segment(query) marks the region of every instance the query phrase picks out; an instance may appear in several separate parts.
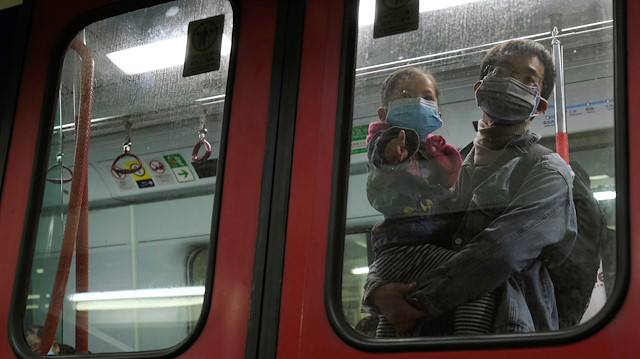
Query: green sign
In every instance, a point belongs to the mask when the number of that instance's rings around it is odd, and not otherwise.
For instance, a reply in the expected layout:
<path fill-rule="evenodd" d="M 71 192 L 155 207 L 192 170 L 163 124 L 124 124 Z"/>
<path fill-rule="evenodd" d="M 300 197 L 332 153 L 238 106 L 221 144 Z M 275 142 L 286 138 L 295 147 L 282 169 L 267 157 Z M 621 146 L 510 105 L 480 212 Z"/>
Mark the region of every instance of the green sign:
<path fill-rule="evenodd" d="M 171 154 L 169 155 L 165 155 L 163 156 L 165 160 L 169 165 L 171 168 L 175 168 L 187 166 L 187 163 L 181 155 L 182 154 Z"/>
<path fill-rule="evenodd" d="M 187 163 L 184 159 L 181 154 L 172 154 L 168 155 L 163 156 L 165 160 L 169 165 L 176 178 L 178 182 L 186 182 L 195 181 L 195 177 L 191 171 Z"/>
<path fill-rule="evenodd" d="M 368 152 L 367 151 L 366 138 L 368 134 L 368 125 L 363 125 L 359 126 L 352 127 L 351 151 L 351 155 L 359 154 Z"/>

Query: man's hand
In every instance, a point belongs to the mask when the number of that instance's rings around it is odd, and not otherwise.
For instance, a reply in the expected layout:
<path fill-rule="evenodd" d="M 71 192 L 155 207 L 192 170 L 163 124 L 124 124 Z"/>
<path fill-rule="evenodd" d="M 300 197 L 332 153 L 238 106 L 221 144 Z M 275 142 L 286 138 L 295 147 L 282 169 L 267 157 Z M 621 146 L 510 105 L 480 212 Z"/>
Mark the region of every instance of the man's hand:
<path fill-rule="evenodd" d="M 385 159 L 388 163 L 393 164 L 397 164 L 405 160 L 408 156 L 408 151 L 406 147 L 406 135 L 404 130 L 401 130 L 396 138 L 393 139 L 388 142 L 384 150 Z"/>
<path fill-rule="evenodd" d="M 398 336 L 404 336 L 405 332 L 413 327 L 417 319 L 422 318 L 425 314 L 412 306 L 406 301 L 405 296 L 413 291 L 416 287 L 416 283 L 407 284 L 401 283 L 388 283 L 377 288 L 374 293 L 374 303 L 378 308 L 389 320 L 396 328 Z"/>

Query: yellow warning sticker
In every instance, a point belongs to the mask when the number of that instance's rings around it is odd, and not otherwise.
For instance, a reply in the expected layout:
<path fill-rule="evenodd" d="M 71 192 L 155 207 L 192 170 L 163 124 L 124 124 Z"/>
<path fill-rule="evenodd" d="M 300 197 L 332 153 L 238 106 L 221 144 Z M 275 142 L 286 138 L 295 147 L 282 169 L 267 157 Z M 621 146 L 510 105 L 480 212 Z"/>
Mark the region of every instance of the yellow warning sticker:
<path fill-rule="evenodd" d="M 138 161 L 131 161 L 129 162 L 124 162 L 124 164 L 127 168 L 131 169 L 139 166 L 139 168 L 136 172 L 132 173 L 132 175 L 138 185 L 139 188 L 143 188 L 150 187 L 154 186 L 153 180 L 152 180 L 150 175 L 142 163 L 138 163 Z"/>

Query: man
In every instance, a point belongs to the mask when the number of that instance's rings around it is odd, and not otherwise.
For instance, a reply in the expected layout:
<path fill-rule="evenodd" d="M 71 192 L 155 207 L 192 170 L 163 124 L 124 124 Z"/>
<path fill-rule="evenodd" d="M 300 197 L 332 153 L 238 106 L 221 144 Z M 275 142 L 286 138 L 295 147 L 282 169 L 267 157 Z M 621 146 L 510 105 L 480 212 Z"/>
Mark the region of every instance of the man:
<path fill-rule="evenodd" d="M 42 340 L 43 326 L 39 325 L 28 325 L 24 327 L 24 334 L 25 340 L 27 344 L 34 353 Z M 60 343 L 54 340 L 51 347 L 48 352 L 47 355 L 75 354 L 75 349 L 71 346 Z"/>
<path fill-rule="evenodd" d="M 561 262 L 573 245 L 577 230 L 576 215 L 572 200 L 572 181 L 571 170 L 561 157 L 554 153 L 537 158 L 529 171 L 515 181 L 517 166 L 530 145 L 540 138 L 528 130 L 532 118 L 546 109 L 548 97 L 553 89 L 555 72 L 551 56 L 543 46 L 531 40 L 515 40 L 493 46 L 481 63 L 481 80 L 474 85 L 477 102 L 483 113 L 471 151 L 464 161 L 456 186 L 459 208 L 463 213 L 459 228 L 451 242 L 452 248 L 459 251 L 453 258 L 411 284 L 389 283 L 365 290 L 370 294 L 363 302 L 374 304 L 395 326 L 400 335 L 413 328 L 417 321 L 425 328 L 444 327 L 441 322 L 456 307 L 495 290 L 497 301 L 494 313 L 493 331 L 497 333 L 513 333 L 558 330 L 558 317 L 553 286 L 546 267 Z"/>

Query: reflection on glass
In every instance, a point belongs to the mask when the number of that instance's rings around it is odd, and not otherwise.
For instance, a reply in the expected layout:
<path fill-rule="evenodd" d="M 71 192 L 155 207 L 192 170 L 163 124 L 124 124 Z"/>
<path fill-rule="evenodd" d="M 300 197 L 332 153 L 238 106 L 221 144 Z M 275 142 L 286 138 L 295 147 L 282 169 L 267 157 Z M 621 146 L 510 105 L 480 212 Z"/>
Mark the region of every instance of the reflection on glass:
<path fill-rule="evenodd" d="M 366 336 L 375 337 L 377 317 L 363 312 L 361 303 L 365 289 L 363 284 L 375 256 L 371 242 L 366 243 L 372 228 L 385 217 L 371 205 L 366 192 L 367 179 L 370 172 L 367 153 L 367 138 L 370 124 L 379 121 L 379 107 L 389 110 L 380 97 L 382 83 L 393 71 L 411 66 L 423 68 L 434 74 L 440 89 L 438 108 L 442 115 L 443 125 L 432 134 L 444 137 L 449 145 L 461 150 L 477 136 L 472 123 L 483 117 L 475 98 L 474 84 L 481 79 L 480 62 L 491 47 L 507 40 L 519 38 L 531 39 L 551 51 L 552 29 L 556 26 L 560 31 L 558 37 L 564 47 L 563 60 L 566 113 L 570 149 L 569 156 L 572 166 L 584 169 L 592 192 L 604 213 L 610 236 L 615 233 L 615 206 L 616 198 L 614 156 L 614 58 L 613 3 L 590 0 L 518 2 L 508 4 L 499 1 L 447 2 L 447 6 L 426 9 L 427 1 L 420 1 L 419 30 L 373 39 L 373 2 L 361 1 L 357 45 L 351 150 L 346 226 L 349 234 L 345 236 L 342 287 L 343 312 L 347 322 Z M 585 323 L 602 308 L 615 282 L 615 252 L 612 244 L 602 251 L 603 266 L 593 276 L 593 295 L 587 308 L 580 322 Z M 531 131 L 542 136 L 539 142 L 554 151 L 556 130 L 554 95 L 547 97 L 549 107 L 544 113 L 535 117 L 530 126 Z M 453 238 L 446 238 L 445 242 L 453 243 Z"/>
<path fill-rule="evenodd" d="M 194 279 L 187 261 L 194 248 L 207 247 L 210 240 L 212 212 L 233 25 L 231 5 L 226 1 L 179 0 L 124 14 L 90 24 L 77 35 L 63 60 L 52 123 L 47 176 L 39 221 L 25 315 L 25 335 L 34 332 L 30 337 L 56 342 L 46 348 L 32 345 L 33 350 L 45 355 L 50 348 L 65 353 L 101 353 L 157 350 L 176 346 L 188 336 L 199 318 L 205 293 L 204 280 Z M 219 69 L 183 78 L 183 67 L 189 22 L 224 15 Z M 163 51 L 145 60 L 145 49 L 167 43 L 179 46 L 169 51 L 177 56 L 167 63 L 150 67 L 152 60 L 170 59 Z M 138 68 L 131 71 L 113 57 L 137 49 Z M 198 276 L 205 276 L 208 256 L 198 258 Z M 80 146 L 83 125 L 90 130 L 87 146 Z M 59 320 L 47 323 L 47 315 L 56 312 L 59 305 Z M 92 63 L 94 81 L 87 81 L 87 65 Z M 87 164 L 78 166 L 76 159 L 87 156 Z M 210 151 L 208 159 L 193 161 L 192 157 L 203 158 L 205 150 Z M 83 205 L 83 182 L 89 187 Z M 86 255 L 80 255 L 83 242 L 87 245 Z M 87 174 L 87 181 L 75 180 Z"/>

